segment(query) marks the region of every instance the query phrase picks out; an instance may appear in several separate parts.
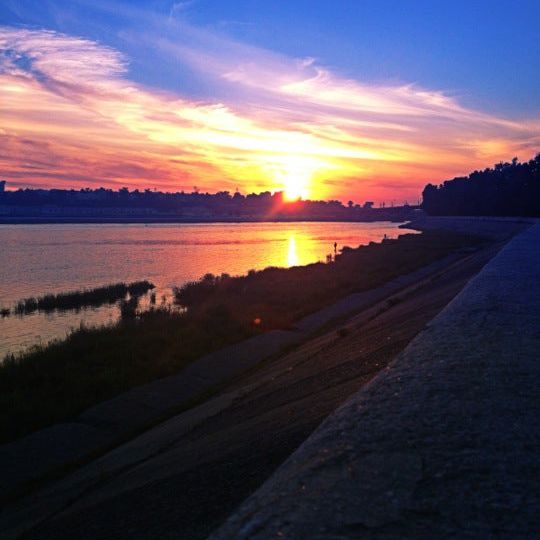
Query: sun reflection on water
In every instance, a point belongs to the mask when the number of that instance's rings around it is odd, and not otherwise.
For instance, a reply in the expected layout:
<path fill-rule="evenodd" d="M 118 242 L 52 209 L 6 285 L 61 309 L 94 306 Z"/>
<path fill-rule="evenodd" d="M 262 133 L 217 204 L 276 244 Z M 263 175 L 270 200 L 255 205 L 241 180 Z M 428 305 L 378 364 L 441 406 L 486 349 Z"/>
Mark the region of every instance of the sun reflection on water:
<path fill-rule="evenodd" d="M 290 235 L 288 242 L 287 265 L 288 267 L 295 266 L 299 266 L 299 260 L 297 251 L 296 240 L 295 235 Z"/>

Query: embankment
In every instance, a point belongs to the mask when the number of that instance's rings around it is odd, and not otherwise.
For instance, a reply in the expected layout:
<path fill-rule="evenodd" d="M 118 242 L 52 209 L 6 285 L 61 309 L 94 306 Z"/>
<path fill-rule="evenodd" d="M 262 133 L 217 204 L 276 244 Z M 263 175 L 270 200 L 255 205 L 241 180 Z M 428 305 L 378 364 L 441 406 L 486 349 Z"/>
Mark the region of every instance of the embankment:
<path fill-rule="evenodd" d="M 540 443 L 540 401 L 535 390 L 539 387 L 540 315 L 540 223 L 514 238 L 383 372 L 325 421 L 256 493 L 244 503 L 211 539 L 328 538 L 398 539 L 407 538 L 534 538 L 540 529 L 540 492 L 537 484 Z"/>
<path fill-rule="evenodd" d="M 348 311 L 337 312 L 327 308 L 319 321 L 323 326 L 311 327 L 320 332 L 289 352 L 271 357 L 253 357 L 244 374 L 239 373 L 205 400 L 99 457 L 64 473 L 64 479 L 50 478 L 31 494 L 12 499 L 0 518 L 0 529 L 7 538 L 16 538 L 25 532 L 25 538 L 60 538 L 66 535 L 83 538 L 159 537 L 169 533 L 187 539 L 203 538 L 232 512 L 238 503 L 260 485 L 275 469 L 317 426 L 326 416 L 388 365 L 395 357 L 491 258 L 501 245 L 498 241 L 490 247 L 479 251 L 463 252 L 452 261 L 447 261 L 409 281 L 398 280 L 392 290 L 363 304 L 347 305 Z M 137 401 L 127 402 L 116 418 L 112 415 L 112 432 L 138 414 Z M 112 409 L 104 408 L 103 420 L 110 418 Z M 174 396 L 175 386 L 171 385 L 165 395 Z M 506 226 L 506 238 L 512 231 Z M 342 321 L 335 326 L 336 316 Z M 334 328 L 327 326 L 333 319 Z"/>

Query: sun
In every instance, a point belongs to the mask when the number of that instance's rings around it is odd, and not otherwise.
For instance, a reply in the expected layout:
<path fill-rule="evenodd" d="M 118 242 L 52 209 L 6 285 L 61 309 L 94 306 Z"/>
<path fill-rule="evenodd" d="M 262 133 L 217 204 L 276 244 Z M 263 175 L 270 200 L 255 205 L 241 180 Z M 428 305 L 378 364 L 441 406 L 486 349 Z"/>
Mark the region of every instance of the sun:
<path fill-rule="evenodd" d="M 294 201 L 300 199 L 306 199 L 310 194 L 310 189 L 314 173 L 318 168 L 318 164 L 313 160 L 307 159 L 304 157 L 288 157 L 274 169 L 274 174 L 275 180 L 280 189 L 283 191 L 285 200 L 290 201 Z"/>
<path fill-rule="evenodd" d="M 301 182 L 295 180 L 297 179 L 291 179 L 284 183 L 284 190 L 283 192 L 285 200 L 290 201 L 295 201 L 299 199 L 306 199 L 308 196 L 308 190 L 306 186 Z"/>

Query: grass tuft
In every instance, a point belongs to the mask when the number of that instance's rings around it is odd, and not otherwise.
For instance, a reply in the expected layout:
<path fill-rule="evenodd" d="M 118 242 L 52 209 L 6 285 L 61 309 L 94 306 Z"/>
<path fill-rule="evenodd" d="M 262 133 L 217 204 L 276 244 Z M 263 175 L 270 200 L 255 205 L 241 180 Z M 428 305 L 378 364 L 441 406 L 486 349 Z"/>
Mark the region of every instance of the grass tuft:
<path fill-rule="evenodd" d="M 50 312 L 55 311 L 76 310 L 86 307 L 97 307 L 107 304 L 112 304 L 119 300 L 124 299 L 128 294 L 132 297 L 139 297 L 155 287 L 153 284 L 146 280 L 126 284 L 123 282 L 90 289 L 86 289 L 55 294 L 48 294 L 37 298 L 33 297 L 26 298 L 18 301 L 13 310 L 15 314 L 24 315 L 37 311 Z"/>

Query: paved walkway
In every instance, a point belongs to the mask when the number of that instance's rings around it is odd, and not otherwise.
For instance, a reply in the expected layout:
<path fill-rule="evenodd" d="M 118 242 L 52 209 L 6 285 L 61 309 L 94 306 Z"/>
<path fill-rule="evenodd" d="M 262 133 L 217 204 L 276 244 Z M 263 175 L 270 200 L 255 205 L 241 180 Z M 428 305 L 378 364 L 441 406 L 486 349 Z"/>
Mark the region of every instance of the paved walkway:
<path fill-rule="evenodd" d="M 428 326 L 387 369 L 331 416 L 213 536 L 211 540 L 234 539 L 407 539 L 457 539 L 538 538 L 540 534 L 540 361 L 540 222 L 513 239 Z"/>

